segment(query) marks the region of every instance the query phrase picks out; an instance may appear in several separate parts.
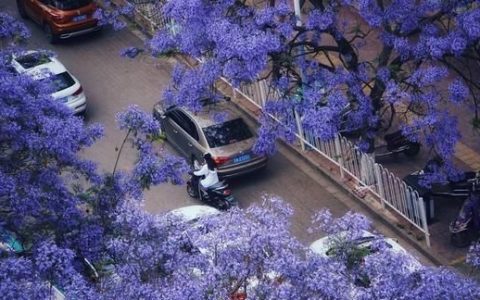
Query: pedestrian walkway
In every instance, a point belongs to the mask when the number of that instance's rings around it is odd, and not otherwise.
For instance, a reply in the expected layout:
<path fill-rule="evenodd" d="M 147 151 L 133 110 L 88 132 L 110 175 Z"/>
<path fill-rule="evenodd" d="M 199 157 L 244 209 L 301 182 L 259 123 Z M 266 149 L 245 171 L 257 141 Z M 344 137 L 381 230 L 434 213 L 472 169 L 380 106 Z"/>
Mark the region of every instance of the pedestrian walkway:
<path fill-rule="evenodd" d="M 459 160 L 461 161 L 472 170 L 476 171 L 480 170 L 480 153 L 476 152 L 476 151 L 465 144 L 461 143 L 463 142 L 458 142 L 455 149 L 455 157 Z"/>

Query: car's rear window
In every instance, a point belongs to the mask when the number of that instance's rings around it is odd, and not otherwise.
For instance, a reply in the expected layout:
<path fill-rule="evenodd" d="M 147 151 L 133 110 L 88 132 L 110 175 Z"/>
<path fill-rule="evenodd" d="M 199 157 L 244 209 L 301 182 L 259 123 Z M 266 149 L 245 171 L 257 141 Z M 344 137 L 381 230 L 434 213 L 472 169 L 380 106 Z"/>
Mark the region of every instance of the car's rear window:
<path fill-rule="evenodd" d="M 78 9 L 92 3 L 93 0 L 55 0 L 51 1 L 52 6 L 62 10 L 69 10 Z"/>
<path fill-rule="evenodd" d="M 72 86 L 76 83 L 75 82 L 74 80 L 68 72 L 64 72 L 62 73 L 56 74 L 49 77 L 45 79 L 51 82 L 53 86 L 54 92 L 57 92 L 63 90 Z"/>
<path fill-rule="evenodd" d="M 44 64 L 51 62 L 50 58 L 47 54 L 43 53 L 32 53 L 30 54 L 15 58 L 15 59 L 24 69 L 28 69 Z"/>
<path fill-rule="evenodd" d="M 228 121 L 221 124 L 214 125 L 204 128 L 203 129 L 209 146 L 213 148 L 227 145 L 232 144 L 236 142 L 248 139 L 253 137 L 253 135 L 244 121 L 240 118 Z"/>

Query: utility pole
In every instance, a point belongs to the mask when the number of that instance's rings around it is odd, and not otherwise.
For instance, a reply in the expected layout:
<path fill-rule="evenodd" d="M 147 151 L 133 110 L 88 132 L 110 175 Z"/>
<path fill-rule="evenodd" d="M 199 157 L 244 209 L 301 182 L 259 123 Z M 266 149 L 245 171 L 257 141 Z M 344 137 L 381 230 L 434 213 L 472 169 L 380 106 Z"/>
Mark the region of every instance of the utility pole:
<path fill-rule="evenodd" d="M 300 136 L 300 142 L 301 148 L 304 152 L 305 150 L 305 146 L 304 139 L 305 137 L 302 125 L 301 118 L 301 117 L 296 109 L 295 108 L 294 112 L 298 133 Z M 298 27 L 302 26 L 300 0 L 294 0 L 294 10 L 296 18 L 297 19 L 296 24 Z M 302 79 L 302 86 L 303 84 L 303 75 L 300 69 L 301 81 Z M 303 46 L 300 50 L 300 54 L 304 53 L 303 52 Z M 300 87 L 301 91 L 303 89 L 301 85 Z M 302 99 L 303 97 L 303 91 L 302 93 Z"/>

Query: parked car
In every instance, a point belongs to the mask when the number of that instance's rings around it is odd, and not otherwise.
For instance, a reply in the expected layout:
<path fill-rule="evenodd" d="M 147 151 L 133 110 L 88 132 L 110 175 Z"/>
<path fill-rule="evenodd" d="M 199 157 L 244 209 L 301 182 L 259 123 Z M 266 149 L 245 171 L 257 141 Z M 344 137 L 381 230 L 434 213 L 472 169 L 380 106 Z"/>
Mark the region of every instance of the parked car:
<path fill-rule="evenodd" d="M 264 168 L 267 164 L 267 156 L 255 154 L 252 149 L 256 139 L 253 131 L 239 114 L 233 109 L 232 104 L 227 101 L 213 104 L 206 103 L 201 112 L 194 113 L 187 109 L 173 105 L 164 111 L 161 104 L 157 103 L 154 107 L 153 113 L 155 118 L 160 121 L 163 133 L 169 142 L 194 166 L 200 165 L 203 161 L 203 155 L 207 152 L 211 154 L 217 165 L 219 177 L 231 177 L 240 175 Z M 219 114 L 223 114 L 225 118 L 215 118 Z"/>
<path fill-rule="evenodd" d="M 60 101 L 73 110 L 73 112 L 77 114 L 86 112 L 86 97 L 80 83 L 65 67 L 61 62 L 54 57 L 44 52 L 34 51 L 28 51 L 24 53 L 16 56 L 12 60 L 12 66 L 16 72 L 28 74 L 37 80 L 43 80 L 47 79 L 52 81 L 54 92 L 52 96 L 56 101 Z"/>
<path fill-rule="evenodd" d="M 168 213 L 180 218 L 183 222 L 190 223 L 194 223 L 201 218 L 208 216 L 216 215 L 221 213 L 221 211 L 213 207 L 204 205 L 191 205 L 172 210 Z"/>
<path fill-rule="evenodd" d="M 198 222 L 200 219 L 220 214 L 223 212 L 210 206 L 202 205 L 192 205 L 190 206 L 182 207 L 171 211 L 168 213 L 180 218 L 184 222 L 188 224 L 190 229 L 199 230 Z M 253 275 L 245 280 L 241 286 L 237 287 L 237 291 L 230 295 L 229 300 L 244 300 L 249 299 L 246 294 L 250 294 L 254 295 L 254 291 L 262 280 L 271 282 L 278 285 L 287 284 L 277 272 L 271 271 L 264 273 L 261 279 Z M 210 258 L 210 260 L 213 266 L 213 258 L 215 250 L 195 247 L 193 241 L 189 241 L 192 243 L 189 247 L 197 252 Z M 203 276 L 201 271 L 197 268 L 193 268 L 192 271 L 196 276 Z M 242 242 L 242 240 L 237 241 L 232 241 L 233 244 Z M 208 232 L 201 231 L 204 234 L 208 234 Z"/>
<path fill-rule="evenodd" d="M 8 252 L 17 253 L 21 253 L 25 251 L 23 244 L 16 238 L 15 234 L 11 232 L 4 229 L 0 229 L 0 250 L 2 250 Z"/>
<path fill-rule="evenodd" d="M 43 29 L 49 42 L 53 43 L 60 39 L 64 39 L 97 31 L 101 29 L 97 19 L 93 16 L 97 6 L 93 0 L 16 0 L 19 14 L 23 18 L 29 18 L 40 25 Z"/>
<path fill-rule="evenodd" d="M 412 271 L 419 268 L 421 264 L 401 246 L 398 242 L 391 238 L 380 236 L 367 231 L 362 231 L 362 235 L 355 239 L 348 241 L 349 245 L 361 251 L 363 257 L 373 254 L 377 251 L 371 248 L 373 242 L 380 241 L 385 242 L 385 246 L 393 252 L 405 255 L 409 258 L 409 267 Z M 315 241 L 309 246 L 310 250 L 316 254 L 326 257 L 333 257 L 338 249 L 337 240 L 345 240 L 346 233 L 340 233 L 336 235 L 324 237 Z"/>
<path fill-rule="evenodd" d="M 364 230 L 359 237 L 353 239 L 350 235 L 351 232 L 342 232 L 322 238 L 312 243 L 309 247 L 312 252 L 323 257 L 338 258 L 343 262 L 348 269 L 357 266 L 359 269 L 351 274 L 345 276 L 353 280 L 350 285 L 351 288 L 347 291 L 350 299 L 362 299 L 364 289 L 370 287 L 372 283 L 378 280 L 384 280 L 384 277 L 371 277 L 362 271 L 362 267 L 367 256 L 378 254 L 381 251 L 390 251 L 404 258 L 398 261 L 398 268 L 404 268 L 410 273 L 417 271 L 421 268 L 421 264 L 400 245 L 395 240 L 374 234 Z"/>

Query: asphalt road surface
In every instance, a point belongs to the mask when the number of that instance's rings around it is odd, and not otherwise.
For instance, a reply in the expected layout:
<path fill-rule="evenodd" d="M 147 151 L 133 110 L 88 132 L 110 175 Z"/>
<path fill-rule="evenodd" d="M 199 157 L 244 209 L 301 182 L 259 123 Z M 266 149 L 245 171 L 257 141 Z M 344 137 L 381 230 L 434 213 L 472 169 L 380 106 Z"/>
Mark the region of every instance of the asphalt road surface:
<path fill-rule="evenodd" d="M 142 46 L 143 42 L 129 31 L 114 32 L 110 29 L 104 29 L 101 33 L 69 40 L 53 45 L 48 44 L 40 27 L 30 21 L 25 22 L 33 34 L 26 48 L 33 49 L 50 49 L 56 52 L 60 61 L 80 80 L 87 97 L 88 106 L 85 121 L 89 123 L 97 122 L 102 123 L 105 129 L 105 137 L 95 145 L 81 154 L 98 163 L 101 170 L 112 171 L 116 157 L 115 148 L 120 145 L 125 134 L 116 128 L 115 115 L 130 104 L 136 104 L 147 111 L 151 111 L 153 104 L 161 99 L 161 92 L 167 85 L 170 79 L 170 74 L 175 62 L 171 59 L 155 60 L 145 57 L 135 60 L 129 60 L 119 56 L 120 50 L 128 46 Z M 292 227 L 292 231 L 302 242 L 309 243 L 321 237 L 319 234 L 309 235 L 306 230 L 310 225 L 310 217 L 316 211 L 325 207 L 331 209 L 333 214 L 339 216 L 351 209 L 361 212 L 373 219 L 376 229 L 388 236 L 394 236 L 393 232 L 365 210 L 363 206 L 359 204 L 324 177 L 286 149 L 281 147 L 279 152 L 270 159 L 268 168 L 264 171 L 239 178 L 229 182 L 234 194 L 239 201 L 241 207 L 246 207 L 252 203 L 262 201 L 262 196 L 267 194 L 280 196 L 292 205 L 295 210 Z M 165 184 L 148 191 L 145 195 L 145 208 L 152 213 L 159 213 L 187 205 L 198 204 L 198 201 L 189 198 L 184 187 Z M 121 156 L 119 168 L 127 169 L 136 158 L 131 151 L 127 151 Z M 9 12 L 18 17 L 14 0 L 0 3 L 0 10 Z M 399 242 L 417 256 L 421 256 L 404 242 Z M 429 263 L 425 258 L 419 257 L 424 263 Z M 167 151 L 173 151 L 167 144 Z"/>

